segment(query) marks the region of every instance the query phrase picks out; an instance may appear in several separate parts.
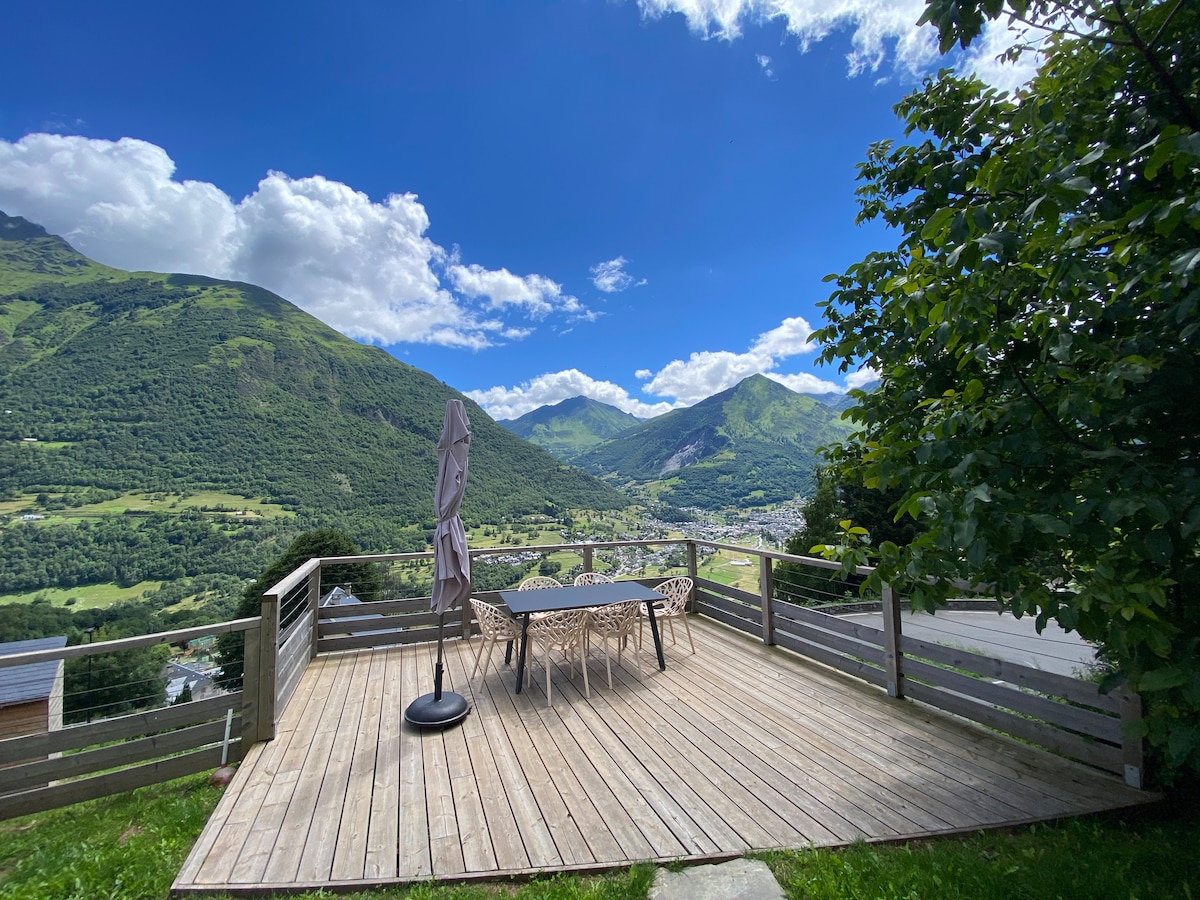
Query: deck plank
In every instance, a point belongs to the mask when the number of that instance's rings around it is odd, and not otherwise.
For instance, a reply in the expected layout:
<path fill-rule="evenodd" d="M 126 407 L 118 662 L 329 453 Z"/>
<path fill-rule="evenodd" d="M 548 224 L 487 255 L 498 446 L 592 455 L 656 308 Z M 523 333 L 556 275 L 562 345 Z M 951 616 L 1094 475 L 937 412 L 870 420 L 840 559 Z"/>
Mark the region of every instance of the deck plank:
<path fill-rule="evenodd" d="M 434 873 L 430 848 L 430 833 L 426 805 L 425 776 L 423 766 L 422 735 L 404 724 L 400 731 L 400 788 L 398 798 L 398 878 L 415 879 L 427 878 Z M 428 659 L 427 653 L 421 655 L 419 646 L 405 647 L 402 659 L 404 683 L 409 686 L 403 707 L 426 691 L 428 679 L 424 666 Z M 419 665 L 422 670 L 418 679 Z M 403 708 L 397 712 L 403 715 Z"/>
<path fill-rule="evenodd" d="M 891 700 L 878 689 L 702 618 L 692 618 L 696 655 L 684 643 L 667 646 L 667 669 L 659 672 L 646 645 L 640 674 L 629 655 L 613 671 L 613 688 L 607 688 L 602 653 L 588 661 L 593 696 L 586 700 L 578 668 L 570 679 L 564 664 L 553 664 L 554 706 L 545 706 L 544 669 L 518 696 L 512 666 L 499 665 L 469 681 L 475 646 L 459 639 L 445 642 L 446 687 L 467 696 L 473 709 L 460 727 L 422 733 L 401 721 L 407 702 L 432 688 L 433 646 L 423 644 L 322 655 L 311 662 L 277 725 L 275 741 L 252 747 L 176 879 L 176 893 L 397 884 L 424 880 L 518 876 L 565 869 L 591 870 L 635 861 L 721 858 L 751 850 L 915 837 L 1119 808 L 1156 799 L 1103 774 L 913 702 Z"/>
<path fill-rule="evenodd" d="M 395 647 L 373 654 L 384 660 L 384 670 L 380 685 L 380 719 L 377 732 L 378 744 L 372 786 L 370 817 L 365 849 L 363 877 L 367 879 L 395 879 L 398 872 L 398 842 L 400 763 L 400 733 L 402 722 L 403 701 L 401 648 Z"/>

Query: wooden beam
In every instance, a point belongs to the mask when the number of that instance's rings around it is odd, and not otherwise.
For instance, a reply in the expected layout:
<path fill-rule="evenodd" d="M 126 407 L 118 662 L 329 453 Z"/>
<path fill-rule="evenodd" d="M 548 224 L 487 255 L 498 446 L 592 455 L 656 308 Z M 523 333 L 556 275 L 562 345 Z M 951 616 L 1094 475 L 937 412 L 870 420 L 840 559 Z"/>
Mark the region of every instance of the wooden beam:
<path fill-rule="evenodd" d="M 883 631 L 883 660 L 886 673 L 886 687 L 889 696 L 898 699 L 903 697 L 903 656 L 900 647 L 901 627 L 900 606 L 890 584 L 884 584 L 882 592 Z"/>
<path fill-rule="evenodd" d="M 1130 786 L 1139 789 L 1144 789 L 1144 743 L 1141 737 L 1132 737 L 1128 735 L 1134 724 L 1142 719 L 1144 711 L 1141 696 L 1131 691 L 1123 691 L 1120 697 L 1120 709 L 1122 728 L 1122 758 L 1125 782 Z"/>
<path fill-rule="evenodd" d="M 772 621 L 773 581 L 772 559 L 763 555 L 760 559 L 760 592 L 761 596 L 762 638 L 764 644 L 770 646 L 773 642 Z"/>

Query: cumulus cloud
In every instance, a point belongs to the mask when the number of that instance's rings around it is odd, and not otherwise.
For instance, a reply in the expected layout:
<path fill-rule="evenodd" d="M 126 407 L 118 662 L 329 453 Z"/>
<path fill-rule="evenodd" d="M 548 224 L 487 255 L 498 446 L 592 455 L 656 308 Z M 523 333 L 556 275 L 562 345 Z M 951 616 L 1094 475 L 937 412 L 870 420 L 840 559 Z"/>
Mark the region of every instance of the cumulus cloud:
<path fill-rule="evenodd" d="M 446 274 L 456 290 L 473 299 L 485 299 L 490 309 L 500 309 L 507 306 L 524 307 L 534 317 L 543 318 L 557 308 L 571 312 L 580 311 L 582 307 L 577 298 L 563 293 L 562 286 L 541 275 L 518 276 L 511 273 L 505 268 L 497 270 L 488 270 L 477 264 L 466 265 L 454 264 L 447 267 Z"/>
<path fill-rule="evenodd" d="M 499 386 L 484 390 L 465 391 L 465 394 L 477 403 L 495 419 L 514 419 L 542 406 L 555 404 L 577 396 L 585 396 L 611 405 L 640 418 L 649 418 L 667 412 L 681 404 L 662 402 L 650 404 L 631 398 L 625 389 L 611 382 L 596 380 L 575 368 L 541 375 L 527 382 L 511 387 Z"/>
<path fill-rule="evenodd" d="M 839 385 L 807 374 L 790 375 L 776 371 L 781 360 L 815 351 L 817 347 L 808 341 L 813 329 L 804 318 L 795 317 L 786 319 L 777 327 L 759 335 L 746 353 L 735 353 L 729 350 L 693 352 L 687 360 L 673 360 L 655 374 L 643 369 L 636 374 L 638 378 L 649 382 L 642 387 L 646 393 L 656 396 L 671 397 L 683 405 L 690 405 L 731 387 L 753 374 L 764 374 L 798 391 L 820 393 L 843 390 Z"/>
<path fill-rule="evenodd" d="M 582 395 L 610 404 L 639 417 L 646 418 L 698 402 L 733 386 L 752 375 L 763 374 L 798 392 L 809 393 L 842 392 L 877 377 L 869 370 L 851 375 L 843 386 L 808 373 L 787 373 L 776 370 L 782 360 L 813 352 L 818 348 L 808 340 L 813 330 L 805 318 L 793 317 L 757 337 L 748 351 L 741 353 L 723 350 L 694 352 L 685 360 L 674 360 L 656 372 L 646 368 L 638 369 L 634 378 L 647 383 L 642 386 L 645 394 L 669 399 L 653 404 L 630 397 L 624 388 L 607 381 L 598 381 L 576 369 L 544 374 L 514 387 L 501 386 L 465 392 L 496 419 L 513 419 L 537 408 Z"/>
<path fill-rule="evenodd" d="M 925 8 L 925 0 L 842 0 L 836 3 L 822 0 L 637 0 L 642 16 L 653 19 L 673 14 L 683 15 L 692 30 L 709 38 L 733 40 L 739 37 L 744 26 L 781 22 L 803 51 L 838 30 L 850 31 L 851 50 L 847 56 L 847 70 L 851 76 L 877 72 L 891 54 L 895 68 L 913 75 L 923 74 L 940 62 L 935 31 L 931 26 L 916 27 Z M 993 59 L 1017 38 L 1004 24 L 991 24 L 981 46 L 962 56 L 965 65 L 996 86 L 1024 83 L 1033 73 L 1031 61 L 1017 67 L 996 65 Z M 759 64 L 767 71 L 770 61 L 759 56 Z"/>
<path fill-rule="evenodd" d="M 765 76 L 769 79 L 774 78 L 774 72 L 771 57 L 763 54 L 756 54 L 756 59 Z"/>
<path fill-rule="evenodd" d="M 344 184 L 318 176 L 294 178 L 279 172 L 268 172 L 251 195 L 236 203 L 211 183 L 175 180 L 175 165 L 163 148 L 130 137 L 115 141 L 33 133 L 12 144 L 0 139 L 0 210 L 31 219 L 67 239 L 82 252 L 99 261 L 126 269 L 192 273 L 254 282 L 280 294 L 347 335 L 382 344 L 413 342 L 479 348 L 528 335 L 528 324 L 508 317 L 538 320 L 556 312 L 583 319 L 590 315 L 580 302 L 550 278 L 464 264 L 426 236 L 431 220 L 415 194 L 392 194 L 379 203 Z"/>
<path fill-rule="evenodd" d="M 629 263 L 622 255 L 614 259 L 598 263 L 590 268 L 593 285 L 598 289 L 606 293 L 620 292 L 632 286 L 638 286 L 646 284 L 646 279 L 638 281 L 624 271 L 624 267 Z"/>

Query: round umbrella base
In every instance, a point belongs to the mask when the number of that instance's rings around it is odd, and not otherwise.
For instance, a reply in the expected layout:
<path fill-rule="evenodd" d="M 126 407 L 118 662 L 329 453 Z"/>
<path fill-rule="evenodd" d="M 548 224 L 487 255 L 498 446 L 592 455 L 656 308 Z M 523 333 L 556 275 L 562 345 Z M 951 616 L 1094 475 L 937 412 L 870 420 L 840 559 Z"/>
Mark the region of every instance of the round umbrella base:
<path fill-rule="evenodd" d="M 412 725 L 418 728 L 444 728 L 460 723 L 470 711 L 470 706 L 464 697 L 454 692 L 443 692 L 439 698 L 433 693 L 423 695 L 412 702 L 405 711 L 405 719 Z"/>

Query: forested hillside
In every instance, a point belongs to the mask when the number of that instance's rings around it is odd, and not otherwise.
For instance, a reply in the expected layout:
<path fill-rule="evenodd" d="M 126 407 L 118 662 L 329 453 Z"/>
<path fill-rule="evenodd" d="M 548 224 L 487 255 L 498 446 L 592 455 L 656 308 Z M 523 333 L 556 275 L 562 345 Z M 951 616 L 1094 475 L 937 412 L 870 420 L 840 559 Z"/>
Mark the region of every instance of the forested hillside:
<path fill-rule="evenodd" d="M 20 509 L 68 508 L 125 492 L 190 493 L 212 491 L 280 504 L 294 516 L 252 529 L 160 516 L 119 519 L 101 541 L 95 524 L 18 523 L 0 529 L 0 590 L 127 579 L 152 569 L 155 577 L 238 569 L 230 554 L 253 562 L 258 545 L 267 557 L 303 528 L 327 525 L 343 528 L 364 551 L 422 548 L 434 523 L 435 448 L 447 398 L 458 397 L 466 404 L 473 434 L 464 520 L 489 521 L 571 507 L 616 508 L 627 502 L 610 487 L 566 465 L 495 424 L 477 405 L 430 375 L 397 360 L 382 350 L 351 341 L 274 294 L 250 285 L 190 276 L 123 272 L 94 264 L 32 224 L 0 214 L 0 500 Z M 221 543 L 234 532 L 264 536 L 237 551 Z"/>
<path fill-rule="evenodd" d="M 676 410 L 638 425 L 581 455 L 575 463 L 618 484 L 649 485 L 656 494 L 673 505 L 716 509 L 726 505 L 749 506 L 786 500 L 812 491 L 817 448 L 846 435 L 848 428 L 836 411 L 812 398 L 794 392 L 772 380 L 756 374 L 730 389 L 688 408 Z"/>

